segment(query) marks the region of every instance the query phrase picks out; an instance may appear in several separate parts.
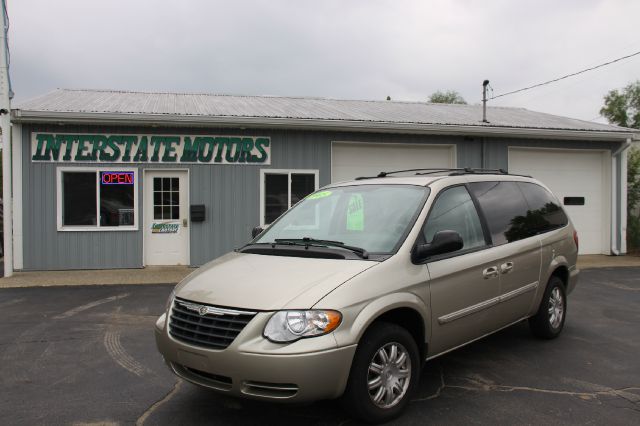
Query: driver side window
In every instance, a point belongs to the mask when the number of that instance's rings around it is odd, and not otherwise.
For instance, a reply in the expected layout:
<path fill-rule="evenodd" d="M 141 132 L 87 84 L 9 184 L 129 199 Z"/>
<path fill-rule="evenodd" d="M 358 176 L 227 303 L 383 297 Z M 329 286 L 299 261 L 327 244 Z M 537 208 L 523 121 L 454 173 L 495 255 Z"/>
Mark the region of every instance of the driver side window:
<path fill-rule="evenodd" d="M 484 246 L 486 244 L 480 220 L 474 204 L 467 190 L 464 186 L 457 186 L 445 190 L 440 193 L 433 206 L 423 230 L 423 234 L 426 242 L 431 243 L 436 232 L 446 230 L 450 230 L 458 232 L 462 238 L 464 244 L 462 250 L 466 250 Z"/>

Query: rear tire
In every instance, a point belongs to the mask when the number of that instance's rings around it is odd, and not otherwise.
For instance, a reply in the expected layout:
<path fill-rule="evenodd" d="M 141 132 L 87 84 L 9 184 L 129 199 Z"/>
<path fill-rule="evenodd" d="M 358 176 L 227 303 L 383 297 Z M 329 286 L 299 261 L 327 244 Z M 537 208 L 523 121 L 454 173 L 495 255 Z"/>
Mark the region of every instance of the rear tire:
<path fill-rule="evenodd" d="M 552 339 L 558 337 L 563 328 L 567 312 L 566 294 L 563 281 L 556 276 L 552 276 L 549 281 L 536 315 L 529 319 L 529 324 L 531 332 L 537 337 L 547 339 Z"/>
<path fill-rule="evenodd" d="M 418 383 L 421 364 L 417 345 L 410 333 L 405 329 L 397 325 L 383 322 L 373 324 L 360 340 L 351 369 L 347 387 L 341 401 L 345 409 L 355 418 L 370 423 L 381 423 L 389 421 L 400 415 L 409 401 Z"/>

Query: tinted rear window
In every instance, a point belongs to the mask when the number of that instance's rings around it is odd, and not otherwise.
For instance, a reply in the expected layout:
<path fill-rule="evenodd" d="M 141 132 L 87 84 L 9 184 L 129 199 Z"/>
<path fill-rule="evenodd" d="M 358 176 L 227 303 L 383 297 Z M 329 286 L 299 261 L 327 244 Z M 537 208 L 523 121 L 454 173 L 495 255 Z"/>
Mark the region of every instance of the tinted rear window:
<path fill-rule="evenodd" d="M 469 185 L 472 192 L 478 200 L 483 211 L 495 246 L 523 239 L 535 234 L 527 225 L 526 219 L 528 207 L 522 192 L 514 182 L 476 182 Z"/>
<path fill-rule="evenodd" d="M 518 184 L 524 195 L 529 207 L 526 218 L 526 225 L 535 233 L 542 233 L 565 226 L 568 222 L 568 218 L 556 199 L 551 193 L 541 186 L 531 183 L 519 182 Z"/>

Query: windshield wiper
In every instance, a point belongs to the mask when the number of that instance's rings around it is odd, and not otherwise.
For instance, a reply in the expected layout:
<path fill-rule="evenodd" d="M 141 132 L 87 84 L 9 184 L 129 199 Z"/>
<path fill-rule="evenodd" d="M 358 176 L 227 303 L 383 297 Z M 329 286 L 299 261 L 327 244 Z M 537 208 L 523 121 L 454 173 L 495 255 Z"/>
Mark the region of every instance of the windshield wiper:
<path fill-rule="evenodd" d="M 278 243 L 296 245 L 302 245 L 306 246 L 313 245 L 319 245 L 333 247 L 337 247 L 352 251 L 364 259 L 369 259 L 369 253 L 365 249 L 358 247 L 346 245 L 342 242 L 338 241 L 318 239 L 307 237 L 301 238 L 294 238 L 290 239 L 284 238 L 276 238 L 274 241 Z"/>

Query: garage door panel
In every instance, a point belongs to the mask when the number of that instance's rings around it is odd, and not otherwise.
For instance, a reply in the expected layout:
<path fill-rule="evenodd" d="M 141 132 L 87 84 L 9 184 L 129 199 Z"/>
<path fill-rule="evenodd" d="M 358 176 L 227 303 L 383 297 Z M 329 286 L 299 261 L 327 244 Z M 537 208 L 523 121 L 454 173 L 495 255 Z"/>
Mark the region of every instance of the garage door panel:
<path fill-rule="evenodd" d="M 584 197 L 585 205 L 565 205 L 564 208 L 578 231 L 580 238 L 580 254 L 608 254 L 608 244 L 610 223 L 608 211 L 610 204 L 607 197 L 609 181 L 604 159 L 603 153 L 599 151 L 573 150 L 548 150 L 518 149 L 510 148 L 509 153 L 509 171 L 513 173 L 530 175 L 547 185 L 562 202 L 565 197 Z"/>
<path fill-rule="evenodd" d="M 391 144 L 359 143 L 353 143 L 335 142 L 332 147 L 332 181 L 335 182 L 353 179 L 360 176 L 374 176 L 383 171 L 387 171 L 418 168 L 433 168 L 437 167 L 450 168 L 455 167 L 455 147 L 450 145 Z"/>

